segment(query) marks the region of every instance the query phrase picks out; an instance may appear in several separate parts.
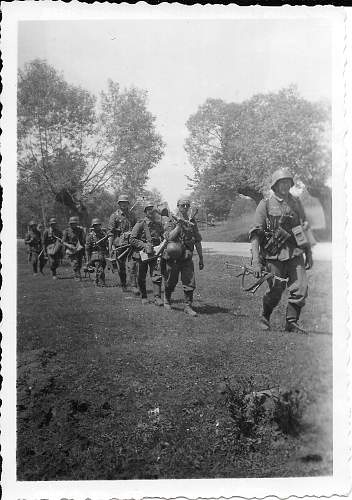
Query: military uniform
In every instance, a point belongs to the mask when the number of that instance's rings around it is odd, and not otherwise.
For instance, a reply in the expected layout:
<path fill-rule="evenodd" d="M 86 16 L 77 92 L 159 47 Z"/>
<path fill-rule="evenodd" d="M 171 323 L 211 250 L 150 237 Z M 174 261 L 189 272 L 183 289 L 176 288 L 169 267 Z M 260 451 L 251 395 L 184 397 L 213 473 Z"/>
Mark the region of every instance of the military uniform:
<path fill-rule="evenodd" d="M 143 262 L 140 257 L 139 251 L 143 250 L 148 253 L 149 248 L 160 245 L 164 232 L 162 223 L 159 221 L 153 221 L 147 217 L 136 223 L 132 230 L 130 240 L 134 250 L 133 257 L 138 263 L 138 284 L 141 294 L 142 299 L 147 299 L 146 282 L 148 267 L 153 284 L 154 299 L 161 298 L 161 287 L 162 279 L 160 259 L 155 259 L 148 262 Z M 163 305 L 161 301 L 159 305 Z"/>
<path fill-rule="evenodd" d="M 39 271 L 42 273 L 44 267 L 46 262 L 43 250 L 42 243 L 41 235 L 40 231 L 33 226 L 32 225 L 27 233 L 26 233 L 24 241 L 27 246 L 28 260 L 32 265 L 33 274 L 37 276 L 38 270 L 38 262 L 39 264 Z"/>
<path fill-rule="evenodd" d="M 113 238 L 113 243 L 116 248 L 123 245 L 129 244 L 130 233 L 136 222 L 136 218 L 134 214 L 130 212 L 124 213 L 118 208 L 110 217 L 108 227 L 108 236 Z M 137 287 L 137 262 L 126 254 L 123 258 L 117 261 L 118 265 L 118 271 L 122 287 L 126 287 L 127 275 L 127 264 L 129 268 L 129 280 L 132 287 Z"/>
<path fill-rule="evenodd" d="M 195 243 L 200 243 L 202 239 L 195 219 L 182 222 L 180 233 L 173 241 L 181 244 L 182 252 L 180 258 L 176 259 L 170 258 L 166 249 L 164 254 L 166 262 L 165 271 L 165 297 L 166 303 L 170 302 L 172 293 L 176 287 L 180 274 L 183 287 L 185 301 L 186 305 L 191 305 L 193 301 L 193 292 L 196 286 L 195 281 L 194 265 L 192 260 Z M 177 222 L 171 218 L 166 224 L 164 238 L 169 239 L 170 232 L 176 228 Z M 181 214 L 177 212 L 176 217 L 182 218 Z"/>
<path fill-rule="evenodd" d="M 107 242 L 107 235 L 100 227 L 98 228 L 93 227 L 87 236 L 85 245 L 87 256 L 88 264 L 91 263 L 95 266 L 96 270 L 96 285 L 105 285 L 105 272 L 106 262 L 105 258 L 108 253 Z"/>
<path fill-rule="evenodd" d="M 308 294 L 308 285 L 305 266 L 305 254 L 309 254 L 310 248 L 304 249 L 299 247 L 291 229 L 306 222 L 306 216 L 300 200 L 290 194 L 284 199 L 275 192 L 269 199 L 263 200 L 258 204 L 255 215 L 255 222 L 249 233 L 250 240 L 257 238 L 259 245 L 259 256 L 253 255 L 253 260 L 261 259 L 261 263 L 267 271 L 281 278 L 288 278 L 287 286 L 289 295 L 286 313 L 286 329 L 291 330 L 291 325 L 296 325 Z M 268 289 L 263 298 L 262 320 L 265 329 L 269 329 L 269 319 L 274 308 L 278 305 L 285 287 L 285 283 L 278 280 L 270 280 Z M 292 179 L 284 168 L 284 174 L 288 177 L 279 177 Z"/>
<path fill-rule="evenodd" d="M 48 256 L 50 269 L 54 278 L 56 275 L 56 271 L 59 265 L 62 254 L 62 246 L 60 242 L 57 238 L 62 239 L 62 231 L 55 227 L 52 226 L 44 230 L 43 237 L 43 245 L 45 254 Z"/>
<path fill-rule="evenodd" d="M 76 279 L 80 279 L 81 275 L 80 271 L 82 266 L 82 262 L 84 254 L 85 242 L 85 233 L 83 228 L 79 226 L 73 227 L 70 226 L 64 230 L 63 235 L 62 242 L 75 246 L 79 248 L 76 252 L 72 253 L 67 247 L 66 249 L 66 253 L 70 261 Z"/>

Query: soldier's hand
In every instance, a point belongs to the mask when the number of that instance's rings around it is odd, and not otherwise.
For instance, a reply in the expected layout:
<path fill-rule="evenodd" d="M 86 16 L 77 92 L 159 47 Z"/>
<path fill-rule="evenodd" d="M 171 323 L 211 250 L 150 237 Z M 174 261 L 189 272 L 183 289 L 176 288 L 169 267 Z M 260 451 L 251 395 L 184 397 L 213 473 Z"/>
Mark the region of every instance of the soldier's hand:
<path fill-rule="evenodd" d="M 260 278 L 264 269 L 263 265 L 259 262 L 257 261 L 253 261 L 252 266 L 254 273 L 254 274 L 256 278 Z"/>
<path fill-rule="evenodd" d="M 310 251 L 311 252 L 306 252 L 305 257 L 305 269 L 308 270 L 312 268 L 313 266 L 313 261 L 312 252 Z"/>
<path fill-rule="evenodd" d="M 149 256 L 149 254 L 153 254 L 154 252 L 153 247 L 151 243 L 147 243 L 145 249 L 146 247 L 146 252 Z"/>
<path fill-rule="evenodd" d="M 204 263 L 202 258 L 200 258 L 199 261 L 199 270 L 203 270 L 204 268 Z"/>

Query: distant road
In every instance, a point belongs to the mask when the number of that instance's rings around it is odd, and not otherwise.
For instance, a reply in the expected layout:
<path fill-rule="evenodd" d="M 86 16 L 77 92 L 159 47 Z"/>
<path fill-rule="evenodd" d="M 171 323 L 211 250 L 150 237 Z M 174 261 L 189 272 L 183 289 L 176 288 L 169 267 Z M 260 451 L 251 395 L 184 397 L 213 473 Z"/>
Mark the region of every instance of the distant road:
<path fill-rule="evenodd" d="M 203 241 L 202 244 L 204 251 L 212 254 L 225 255 L 230 255 L 239 256 L 250 257 L 250 243 L 220 242 L 213 242 Z M 313 248 L 313 258 L 316 260 L 327 261 L 331 260 L 331 242 L 321 243 L 316 244 Z"/>

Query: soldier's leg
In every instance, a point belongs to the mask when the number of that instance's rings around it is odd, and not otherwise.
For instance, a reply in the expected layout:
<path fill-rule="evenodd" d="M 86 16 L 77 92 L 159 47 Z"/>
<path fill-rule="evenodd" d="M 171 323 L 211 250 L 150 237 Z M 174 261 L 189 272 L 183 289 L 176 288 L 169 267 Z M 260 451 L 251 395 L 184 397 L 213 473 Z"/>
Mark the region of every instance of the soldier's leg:
<path fill-rule="evenodd" d="M 308 282 L 303 257 L 302 255 L 290 260 L 288 264 L 288 278 L 289 276 L 288 289 L 289 295 L 286 313 L 286 325 L 290 331 L 290 323 L 297 323 L 302 309 L 305 304 L 305 300 L 308 295 Z"/>
<path fill-rule="evenodd" d="M 80 265 L 79 261 L 78 256 L 76 253 L 75 255 L 71 255 L 69 256 L 72 269 L 74 273 L 74 277 L 76 281 L 80 280 Z"/>
<path fill-rule="evenodd" d="M 263 296 L 262 325 L 263 329 L 269 329 L 269 323 L 270 317 L 274 309 L 280 301 L 282 294 L 284 290 L 284 284 L 277 280 L 270 280 L 268 283 L 269 287 L 268 291 Z M 286 267 L 285 262 L 277 261 L 267 261 L 267 271 L 274 274 L 276 276 L 284 278 L 286 277 Z"/>
<path fill-rule="evenodd" d="M 153 286 L 153 292 L 156 305 L 161 306 L 163 303 L 161 299 L 161 288 L 162 278 L 160 264 L 156 261 L 158 260 L 153 260 L 155 261 L 150 262 L 149 266 L 150 270 L 150 275 L 152 280 Z"/>
<path fill-rule="evenodd" d="M 142 299 L 142 301 L 146 299 L 147 299 L 146 281 L 146 277 L 148 269 L 148 263 L 146 263 L 142 261 L 138 263 L 138 285 L 141 293 Z"/>
<path fill-rule="evenodd" d="M 40 273 L 43 273 L 43 268 L 45 267 L 46 261 L 44 254 L 42 253 L 39 258 L 39 269 Z"/>
<path fill-rule="evenodd" d="M 193 260 L 190 258 L 182 262 L 181 271 L 181 279 L 184 293 L 185 309 L 184 309 L 186 313 L 192 316 L 196 316 L 197 314 L 192 308 L 193 298 L 193 294 L 195 287 L 195 277 Z"/>
<path fill-rule="evenodd" d="M 138 295 L 140 294 L 137 283 L 137 273 L 138 263 L 135 259 L 131 258 L 128 261 L 129 281 L 132 291 L 134 295 Z"/>
<path fill-rule="evenodd" d="M 32 252 L 32 256 L 31 258 L 33 274 L 36 275 L 37 275 L 38 271 L 38 253 L 36 252 Z"/>
<path fill-rule="evenodd" d="M 125 289 L 126 289 L 127 284 L 126 283 L 126 268 L 127 258 L 123 258 L 123 259 L 117 261 L 118 263 L 118 272 L 122 288 Z"/>
<path fill-rule="evenodd" d="M 164 305 L 167 309 L 171 308 L 170 303 L 171 305 L 171 296 L 177 284 L 180 270 L 180 263 L 175 261 L 167 260 L 165 261 L 164 272 L 165 272 L 164 277 L 164 285 L 165 289 L 164 300 Z"/>

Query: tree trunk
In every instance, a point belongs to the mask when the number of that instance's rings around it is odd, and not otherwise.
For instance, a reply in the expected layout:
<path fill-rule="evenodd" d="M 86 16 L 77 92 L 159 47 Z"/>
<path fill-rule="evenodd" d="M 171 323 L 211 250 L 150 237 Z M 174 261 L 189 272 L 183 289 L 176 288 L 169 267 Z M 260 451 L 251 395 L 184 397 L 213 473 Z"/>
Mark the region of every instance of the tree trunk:
<path fill-rule="evenodd" d="M 255 189 L 250 187 L 242 187 L 238 188 L 237 192 L 242 195 L 247 196 L 251 198 L 255 201 L 256 205 L 260 204 L 259 203 L 263 198 L 263 194 Z"/>
<path fill-rule="evenodd" d="M 327 186 L 321 186 L 315 187 L 317 186 L 309 187 L 307 185 L 307 190 L 310 195 L 318 199 L 322 207 L 324 215 L 325 221 L 325 229 L 327 238 L 331 239 L 332 235 L 332 196 L 331 189 Z"/>

